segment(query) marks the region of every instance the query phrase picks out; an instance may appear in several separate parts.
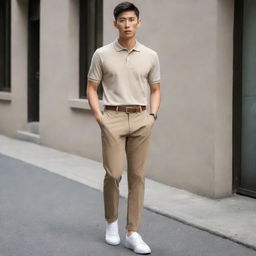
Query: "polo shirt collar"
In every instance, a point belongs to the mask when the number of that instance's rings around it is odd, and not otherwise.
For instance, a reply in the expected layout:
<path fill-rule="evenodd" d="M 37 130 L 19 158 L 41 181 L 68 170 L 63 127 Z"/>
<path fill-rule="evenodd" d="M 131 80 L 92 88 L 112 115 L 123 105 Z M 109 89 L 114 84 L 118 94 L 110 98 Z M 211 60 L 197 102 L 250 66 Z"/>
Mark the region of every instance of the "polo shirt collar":
<path fill-rule="evenodd" d="M 126 50 L 128 49 L 123 46 L 118 42 L 118 38 L 116 38 L 116 40 L 114 42 L 114 47 L 116 51 L 119 51 Z M 140 44 L 137 40 L 138 39 L 134 39 L 136 40 L 136 43 L 134 47 L 129 51 L 131 51 L 135 50 L 136 51 L 140 51 L 141 49 Z"/>

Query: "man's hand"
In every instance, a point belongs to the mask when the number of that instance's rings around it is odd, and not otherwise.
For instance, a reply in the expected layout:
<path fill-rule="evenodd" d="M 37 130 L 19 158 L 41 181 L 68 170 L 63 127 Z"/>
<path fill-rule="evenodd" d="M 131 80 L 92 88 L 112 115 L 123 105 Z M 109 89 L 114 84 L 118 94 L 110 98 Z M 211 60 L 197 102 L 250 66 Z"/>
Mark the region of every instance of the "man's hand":
<path fill-rule="evenodd" d="M 95 115 L 96 122 L 97 121 L 100 125 L 101 121 L 101 120 L 103 116 L 102 112 L 100 115 Z"/>
<path fill-rule="evenodd" d="M 97 93 L 97 89 L 99 85 L 100 82 L 98 82 L 88 81 L 87 86 L 87 97 L 90 107 L 97 122 L 100 124 L 100 121 L 102 117 L 102 113 L 100 109 L 99 102 L 98 94 Z"/>

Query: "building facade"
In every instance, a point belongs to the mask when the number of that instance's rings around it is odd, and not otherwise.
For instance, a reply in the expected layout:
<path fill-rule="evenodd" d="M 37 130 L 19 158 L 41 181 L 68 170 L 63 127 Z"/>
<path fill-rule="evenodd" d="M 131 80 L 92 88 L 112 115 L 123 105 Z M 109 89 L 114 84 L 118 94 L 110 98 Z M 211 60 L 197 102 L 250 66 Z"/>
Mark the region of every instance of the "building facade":
<path fill-rule="evenodd" d="M 256 77 L 256 65 L 256 0 L 138 0 L 133 2 L 140 8 L 142 21 L 137 40 L 158 52 L 161 65 L 161 82 L 162 100 L 158 119 L 153 129 L 150 157 L 148 164 L 147 176 L 159 182 L 205 196 L 213 198 L 228 197 L 234 192 L 256 197 Z M 117 32 L 113 25 L 113 8 L 121 1 L 111 0 L 3 0 L 0 5 L 0 133 L 10 137 L 30 140 L 47 146 L 93 159 L 101 162 L 101 149 L 100 130 L 91 113 L 86 96 L 86 76 L 90 63 L 91 56 L 96 48 L 111 42 L 117 37 Z M 102 97 L 101 87 L 98 96 Z"/>

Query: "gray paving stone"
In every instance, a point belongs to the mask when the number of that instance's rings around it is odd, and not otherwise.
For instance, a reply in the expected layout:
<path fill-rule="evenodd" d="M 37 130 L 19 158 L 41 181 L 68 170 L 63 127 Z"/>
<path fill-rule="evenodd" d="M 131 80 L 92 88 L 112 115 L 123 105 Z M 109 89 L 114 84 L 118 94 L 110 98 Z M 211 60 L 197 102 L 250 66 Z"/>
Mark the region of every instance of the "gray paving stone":
<path fill-rule="evenodd" d="M 115 256 L 136 255 L 131 251 L 125 248 L 122 244 L 118 246 L 111 246 L 104 243 L 104 228 L 103 201 L 102 192 L 54 173 L 19 160 L 0 154 L 0 256 L 91 256 L 110 255 Z M 256 256 L 256 251 L 241 245 L 171 219 L 144 209 L 142 221 L 139 231 L 152 250 L 152 255 L 172 256 Z M 121 238 L 125 236 L 126 206 L 126 199 L 121 197 L 120 200 L 119 227 Z"/>

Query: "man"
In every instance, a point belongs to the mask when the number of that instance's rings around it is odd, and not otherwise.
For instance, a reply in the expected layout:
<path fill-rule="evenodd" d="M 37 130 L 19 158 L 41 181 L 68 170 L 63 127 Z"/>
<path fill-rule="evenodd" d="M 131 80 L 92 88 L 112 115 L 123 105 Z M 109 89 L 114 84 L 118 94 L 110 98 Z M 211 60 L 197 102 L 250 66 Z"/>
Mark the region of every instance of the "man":
<path fill-rule="evenodd" d="M 87 95 L 90 106 L 95 118 L 101 128 L 103 164 L 105 171 L 104 185 L 103 189 L 106 227 L 105 240 L 108 244 L 115 245 L 120 243 L 118 227 L 119 183 L 121 180 L 123 160 L 123 154 L 125 151 L 127 157 L 128 195 L 127 220 L 125 242 L 126 247 L 132 249 L 135 253 L 142 254 L 151 253 L 151 249 L 143 240 L 140 234 L 137 232 L 139 227 L 143 208 L 144 192 L 145 171 L 149 148 L 151 129 L 157 117 L 157 113 L 160 105 L 160 67 L 157 53 L 137 41 L 136 36 L 136 32 L 141 23 L 139 16 L 139 10 L 135 5 L 129 2 L 122 2 L 115 7 L 114 12 L 115 20 L 112 22 L 119 32 L 119 36 L 115 41 L 96 50 L 93 55 L 90 68 L 88 74 Z M 103 86 L 103 98 L 104 110 L 101 114 L 97 93 L 97 89 L 101 81 Z M 150 87 L 150 111 L 146 110 L 147 102 L 147 91 Z"/>

